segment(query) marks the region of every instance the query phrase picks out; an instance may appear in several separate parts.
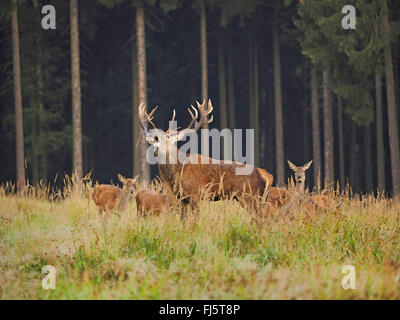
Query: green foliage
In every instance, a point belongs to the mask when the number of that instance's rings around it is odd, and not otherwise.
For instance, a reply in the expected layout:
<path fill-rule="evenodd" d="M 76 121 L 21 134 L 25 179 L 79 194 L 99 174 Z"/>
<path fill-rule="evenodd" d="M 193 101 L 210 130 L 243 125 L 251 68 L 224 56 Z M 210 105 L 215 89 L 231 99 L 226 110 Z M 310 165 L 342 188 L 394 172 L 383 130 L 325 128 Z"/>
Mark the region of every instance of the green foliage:
<path fill-rule="evenodd" d="M 125 0 L 98 0 L 99 3 L 109 8 L 111 8 L 123 2 Z"/>
<path fill-rule="evenodd" d="M 371 195 L 361 198 L 352 198 L 346 193 L 334 196 L 335 201 L 343 203 L 336 211 L 323 210 L 310 217 L 304 213 L 304 207 L 296 204 L 288 213 L 265 217 L 256 224 L 244 210 L 233 201 L 209 203 L 205 201 L 201 202 L 199 215 L 189 214 L 184 220 L 175 212 L 138 217 L 135 203 L 129 203 L 126 211 L 101 219 L 90 196 L 93 189 L 89 182 L 86 196 L 80 192 L 70 193 L 63 199 L 52 201 L 34 195 L 44 193 L 38 187 L 29 195 L 21 197 L 12 194 L 6 195 L 4 188 L 0 187 L 0 238 L 2 260 L 0 264 L 1 284 L 0 299 L 328 299 L 399 299 L 400 285 L 398 279 L 400 245 L 398 215 L 400 204 L 384 198 L 376 199 Z M 357 290 L 345 290 L 341 287 L 342 267 L 347 264 L 354 265 L 357 273 Z M 41 284 L 44 275 L 41 271 L 46 264 L 56 267 L 56 289 L 43 291 Z M 81 210 L 76 218 L 77 206 Z"/>
<path fill-rule="evenodd" d="M 70 92 L 69 75 L 65 70 L 63 61 L 68 61 L 68 51 L 64 51 L 60 40 L 54 42 L 56 35 L 52 32 L 45 32 L 39 27 L 33 29 L 31 25 L 38 25 L 37 13 L 40 12 L 41 6 L 37 3 L 31 7 L 27 4 L 20 8 L 19 14 L 25 17 L 20 24 L 20 42 L 22 50 L 21 59 L 22 81 L 24 108 L 24 119 L 26 154 L 28 168 L 38 164 L 33 161 L 39 161 L 46 165 L 49 160 L 48 171 L 56 170 L 49 161 L 51 157 L 59 158 L 67 156 L 70 145 L 69 132 L 69 126 L 66 120 L 67 101 Z M 60 32 L 65 22 L 60 15 L 57 22 Z M 42 177 L 49 172 L 41 172 Z"/>
<path fill-rule="evenodd" d="M 360 124 L 368 124 L 374 119 L 373 106 L 373 99 L 370 93 L 373 85 L 372 80 L 376 70 L 383 68 L 382 50 L 385 44 L 384 38 L 382 34 L 382 2 L 377 0 L 369 1 L 358 0 L 348 1 L 344 0 L 336 1 L 330 1 L 304 0 L 297 5 L 299 17 L 295 22 L 296 26 L 302 33 L 301 44 L 305 55 L 318 67 L 323 70 L 329 69 L 332 73 L 331 89 L 346 101 L 346 110 L 351 116 L 353 120 Z M 344 30 L 341 25 L 341 21 L 344 16 L 341 12 L 342 7 L 349 4 L 356 8 L 356 29 Z"/>

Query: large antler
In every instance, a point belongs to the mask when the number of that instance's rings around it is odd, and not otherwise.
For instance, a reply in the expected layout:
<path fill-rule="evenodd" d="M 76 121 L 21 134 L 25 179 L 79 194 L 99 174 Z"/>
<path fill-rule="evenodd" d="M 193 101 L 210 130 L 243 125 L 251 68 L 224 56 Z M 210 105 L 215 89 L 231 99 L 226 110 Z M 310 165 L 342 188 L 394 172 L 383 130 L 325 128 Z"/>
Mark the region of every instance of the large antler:
<path fill-rule="evenodd" d="M 146 111 L 146 107 L 142 102 L 139 106 L 138 110 L 138 114 L 140 123 L 145 135 L 147 135 L 148 129 L 147 123 L 148 124 L 149 123 L 154 127 L 152 128 L 156 129 L 156 127 L 154 123 L 152 121 L 154 117 L 154 114 L 158 107 L 157 105 L 149 114 Z"/>
<path fill-rule="evenodd" d="M 184 134 L 183 135 L 192 133 L 193 131 L 196 132 L 202 127 L 207 124 L 211 123 L 213 120 L 213 115 L 209 119 L 208 117 L 211 113 L 213 110 L 213 108 L 210 100 L 209 99 L 207 109 L 205 109 L 206 104 L 205 100 L 201 105 L 198 101 L 197 103 L 197 109 L 192 106 L 191 107 L 194 112 L 192 112 L 189 107 L 188 110 L 189 114 L 190 113 L 192 119 L 188 127 L 180 131 L 179 132 L 180 135 Z M 196 121 L 200 112 L 200 119 L 197 123 Z"/>
<path fill-rule="evenodd" d="M 196 122 L 198 115 L 198 111 L 192 106 L 190 107 L 193 109 L 194 113 L 188 107 L 188 111 L 191 116 L 191 121 L 187 128 L 188 129 L 192 129 L 194 125 Z M 170 124 L 168 130 L 169 132 L 173 132 L 177 133 L 179 128 L 174 128 L 170 126 L 172 125 L 175 120 L 176 113 L 174 108 L 173 112 L 173 116 L 171 120 L 170 119 Z"/>
<path fill-rule="evenodd" d="M 168 132 L 175 132 L 175 133 L 177 132 L 177 128 L 173 128 L 171 125 L 174 123 L 176 114 L 175 108 L 173 111 L 173 115 L 172 118 L 169 123 L 169 127 L 167 131 Z"/>
<path fill-rule="evenodd" d="M 192 119 L 190 123 L 187 128 L 188 129 L 192 129 L 196 122 L 198 116 L 198 112 L 196 108 L 194 108 L 191 104 L 191 108 L 192 108 L 194 112 L 193 114 L 189 107 L 188 110 L 188 111 L 191 116 Z"/>
<path fill-rule="evenodd" d="M 213 107 L 210 99 L 208 103 L 207 109 L 205 109 L 206 105 L 206 100 L 204 100 L 204 101 L 201 105 L 199 102 L 195 102 L 197 103 L 197 107 L 200 114 L 200 120 L 195 124 L 198 114 L 197 110 L 192 106 L 191 106 L 194 111 L 195 111 L 195 116 L 188 108 L 188 110 L 192 117 L 192 120 L 187 129 L 191 129 L 194 124 L 196 125 L 193 129 L 194 131 L 198 131 L 199 129 L 207 124 L 211 123 L 213 120 L 213 114 L 209 119 L 208 117 L 211 113 L 213 111 Z"/>

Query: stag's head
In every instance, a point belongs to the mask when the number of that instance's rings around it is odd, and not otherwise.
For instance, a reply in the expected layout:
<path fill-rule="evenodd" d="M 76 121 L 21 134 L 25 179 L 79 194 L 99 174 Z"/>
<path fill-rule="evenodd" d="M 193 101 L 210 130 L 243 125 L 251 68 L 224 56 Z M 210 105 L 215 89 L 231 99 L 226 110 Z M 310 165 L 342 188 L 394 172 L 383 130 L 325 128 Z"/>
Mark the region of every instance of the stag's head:
<path fill-rule="evenodd" d="M 291 168 L 295 175 L 296 186 L 297 185 L 304 185 L 305 181 L 305 173 L 309 168 L 312 163 L 312 160 L 300 167 L 297 166 L 288 160 L 288 164 L 290 168 Z"/>
<path fill-rule="evenodd" d="M 185 135 L 198 131 L 203 126 L 212 122 L 213 120 L 213 116 L 209 117 L 213 109 L 210 99 L 206 109 L 206 101 L 201 104 L 197 102 L 197 109 L 192 106 L 188 110 L 191 117 L 191 121 L 187 128 L 180 130 L 170 125 L 175 123 L 175 110 L 173 111 L 173 115 L 168 130 L 164 131 L 156 127 L 153 121 L 154 114 L 158 107 L 156 107 L 149 113 L 146 112 L 146 106 L 141 103 L 138 109 L 139 120 L 147 142 L 154 147 L 154 152 L 155 156 L 165 160 L 167 159 L 167 155 L 176 149 L 176 143 L 184 138 Z M 148 124 L 151 124 L 154 130 L 148 130 Z M 198 121 L 198 116 L 200 113 L 200 118 Z"/>

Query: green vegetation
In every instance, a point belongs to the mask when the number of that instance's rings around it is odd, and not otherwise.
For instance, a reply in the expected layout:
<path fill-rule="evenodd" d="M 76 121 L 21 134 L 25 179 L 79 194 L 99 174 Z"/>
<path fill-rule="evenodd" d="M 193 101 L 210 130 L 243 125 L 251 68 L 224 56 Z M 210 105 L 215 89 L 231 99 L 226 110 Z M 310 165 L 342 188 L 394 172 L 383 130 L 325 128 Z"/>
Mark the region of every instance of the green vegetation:
<path fill-rule="evenodd" d="M 23 197 L 8 193 L 6 187 L 0 188 L 0 299 L 303 299 L 400 299 L 400 257 L 399 220 L 400 204 L 389 199 L 367 196 L 350 200 L 346 193 L 337 196 L 337 201 L 344 201 L 336 212 L 321 212 L 311 218 L 300 206 L 285 214 L 279 213 L 264 218 L 259 227 L 236 201 L 202 202 L 199 217 L 190 215 L 183 221 L 177 212 L 165 212 L 160 215 L 139 219 L 136 215 L 136 205 L 132 202 L 121 216 L 111 215 L 103 222 L 90 196 L 92 188 L 88 186 L 80 196 L 69 184 L 62 193 L 51 196 L 42 188 L 31 189 L 30 194 Z M 45 275 L 40 271 L 44 265 L 52 265 L 57 269 L 56 290 L 43 290 L 40 283 Z M 356 269 L 356 290 L 344 290 L 340 284 L 345 275 L 340 272 L 344 265 L 353 265 Z"/>

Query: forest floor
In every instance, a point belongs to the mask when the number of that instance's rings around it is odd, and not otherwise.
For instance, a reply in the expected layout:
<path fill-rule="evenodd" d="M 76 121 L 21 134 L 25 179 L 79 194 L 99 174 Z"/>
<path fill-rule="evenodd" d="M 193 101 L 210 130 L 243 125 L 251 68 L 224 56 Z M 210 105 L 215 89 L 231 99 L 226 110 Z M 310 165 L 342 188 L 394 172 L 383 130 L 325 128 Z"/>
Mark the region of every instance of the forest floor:
<path fill-rule="evenodd" d="M 199 217 L 189 216 L 185 221 L 175 212 L 166 212 L 160 215 L 141 218 L 136 217 L 136 206 L 132 201 L 126 211 L 102 221 L 90 196 L 79 196 L 73 192 L 56 195 L 50 199 L 46 192 L 22 197 L 5 193 L 5 186 L 0 191 L 0 299 L 400 299 L 400 203 L 387 199 L 376 199 L 372 196 L 350 200 L 342 194 L 342 205 L 334 212 L 320 212 L 315 216 L 309 217 L 300 206 L 288 214 L 278 214 L 265 218 L 261 226 L 254 223 L 247 213 L 235 201 L 202 202 Z M 47 275 L 41 271 L 46 264 L 56 269 L 56 285 L 54 290 L 43 290 L 42 279 Z M 347 275 L 341 271 L 344 265 L 354 265 L 356 288 L 344 290 L 341 280 Z"/>

